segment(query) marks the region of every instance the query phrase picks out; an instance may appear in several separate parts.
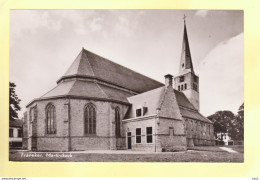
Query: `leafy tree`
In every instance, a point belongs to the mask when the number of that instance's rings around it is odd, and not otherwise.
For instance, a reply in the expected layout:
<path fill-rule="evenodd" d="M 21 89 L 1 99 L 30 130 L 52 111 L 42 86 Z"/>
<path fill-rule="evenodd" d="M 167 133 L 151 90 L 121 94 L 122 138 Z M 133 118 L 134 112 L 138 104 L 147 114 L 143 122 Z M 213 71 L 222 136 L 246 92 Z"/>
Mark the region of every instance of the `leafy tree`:
<path fill-rule="evenodd" d="M 20 105 L 19 105 L 21 100 L 18 97 L 15 92 L 15 87 L 16 87 L 15 83 L 11 82 L 9 82 L 9 119 L 12 120 L 18 119 L 18 115 L 17 111 L 20 111 L 21 109 Z"/>
<path fill-rule="evenodd" d="M 232 137 L 236 140 L 244 140 L 244 102 L 239 108 L 238 113 L 236 117 L 236 123 L 235 121 L 236 128 L 235 132 L 233 136 L 235 137 Z"/>
<path fill-rule="evenodd" d="M 244 102 L 239 108 L 237 115 L 235 115 L 230 111 L 218 111 L 214 114 L 208 117 L 214 124 L 213 123 L 214 129 L 214 134 L 217 139 L 217 134 L 221 133 L 220 140 L 223 141 L 223 137 L 224 133 L 228 133 L 229 136 L 234 140 L 244 140 Z"/>
<path fill-rule="evenodd" d="M 235 118 L 235 114 L 234 116 L 233 112 L 225 110 L 226 111 L 218 111 L 214 114 L 208 117 L 214 124 L 213 123 L 214 130 L 214 134 L 217 139 L 217 134 L 219 133 L 221 134 L 220 139 L 222 141 L 223 141 L 223 137 L 224 133 L 230 133 L 230 132 L 233 128 L 233 123 Z"/>

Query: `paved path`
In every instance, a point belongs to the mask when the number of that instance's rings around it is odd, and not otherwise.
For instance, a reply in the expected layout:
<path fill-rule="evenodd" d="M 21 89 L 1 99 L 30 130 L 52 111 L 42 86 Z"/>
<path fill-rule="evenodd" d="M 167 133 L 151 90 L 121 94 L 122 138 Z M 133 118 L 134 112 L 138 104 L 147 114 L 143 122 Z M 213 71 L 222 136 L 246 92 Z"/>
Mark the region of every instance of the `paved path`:
<path fill-rule="evenodd" d="M 231 149 L 232 148 L 224 147 L 219 147 L 219 148 L 229 152 L 232 153 L 238 153 L 238 152 Z"/>

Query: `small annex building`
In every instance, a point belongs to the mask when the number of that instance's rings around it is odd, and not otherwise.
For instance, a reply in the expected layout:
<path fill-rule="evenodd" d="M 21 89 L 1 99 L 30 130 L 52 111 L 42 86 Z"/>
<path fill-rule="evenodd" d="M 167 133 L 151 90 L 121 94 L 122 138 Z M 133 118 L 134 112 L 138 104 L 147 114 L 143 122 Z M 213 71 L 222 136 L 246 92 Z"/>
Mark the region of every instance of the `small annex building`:
<path fill-rule="evenodd" d="M 22 141 L 23 133 L 22 135 L 23 131 L 23 124 L 24 124 L 23 120 L 17 119 L 13 120 L 9 120 L 9 149 L 16 148 L 22 148 L 22 142 L 23 140 Z"/>
<path fill-rule="evenodd" d="M 146 151 L 152 151 L 159 152 L 163 151 L 186 150 L 188 146 L 205 145 L 214 145 L 213 127 L 213 123 L 205 117 L 199 113 L 199 78 L 195 73 L 193 68 L 186 27 L 184 23 L 184 32 L 179 74 L 175 77 L 169 74 L 165 75 L 165 85 L 141 74 L 113 62 L 93 53 L 83 48 L 72 64 L 66 72 L 57 82 L 57 86 L 39 98 L 33 100 L 26 106 L 27 110 L 24 114 L 24 130 L 23 145 L 24 149 L 39 151 L 63 151 L 86 150 L 120 150 L 124 149 Z"/>

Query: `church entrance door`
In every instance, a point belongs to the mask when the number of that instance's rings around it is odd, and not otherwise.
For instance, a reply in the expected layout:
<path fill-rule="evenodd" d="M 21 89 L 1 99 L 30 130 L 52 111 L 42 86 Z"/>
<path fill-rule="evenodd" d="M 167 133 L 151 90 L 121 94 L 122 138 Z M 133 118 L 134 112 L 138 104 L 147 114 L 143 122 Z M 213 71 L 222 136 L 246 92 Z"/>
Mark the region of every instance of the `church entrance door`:
<path fill-rule="evenodd" d="M 131 140 L 131 132 L 128 132 L 127 135 L 127 141 L 128 149 L 132 149 L 131 143 L 132 145 Z"/>

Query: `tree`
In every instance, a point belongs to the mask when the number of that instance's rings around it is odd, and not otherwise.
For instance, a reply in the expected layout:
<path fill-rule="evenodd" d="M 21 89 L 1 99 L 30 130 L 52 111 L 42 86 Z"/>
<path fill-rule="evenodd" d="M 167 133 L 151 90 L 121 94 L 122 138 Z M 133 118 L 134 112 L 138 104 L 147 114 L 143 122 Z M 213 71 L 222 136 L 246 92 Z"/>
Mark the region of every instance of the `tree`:
<path fill-rule="evenodd" d="M 20 111 L 21 110 L 20 103 L 21 100 L 18 97 L 15 92 L 15 87 L 16 87 L 15 83 L 11 82 L 9 82 L 9 118 L 10 120 L 14 120 L 18 119 L 18 115 L 17 111 Z"/>
<path fill-rule="evenodd" d="M 244 140 L 244 103 L 239 107 L 238 112 L 238 113 L 235 120 L 235 127 L 234 134 L 231 135 L 234 137 L 231 137 L 235 140 Z"/>
<path fill-rule="evenodd" d="M 233 122 L 235 118 L 235 114 L 234 116 L 233 112 L 225 110 L 226 111 L 218 111 L 214 114 L 210 116 L 208 116 L 208 120 L 209 118 L 214 124 L 213 123 L 214 130 L 214 134 L 217 139 L 217 134 L 221 133 L 220 134 L 220 140 L 223 141 L 223 137 L 224 133 L 228 133 L 228 135 L 233 128 Z"/>

